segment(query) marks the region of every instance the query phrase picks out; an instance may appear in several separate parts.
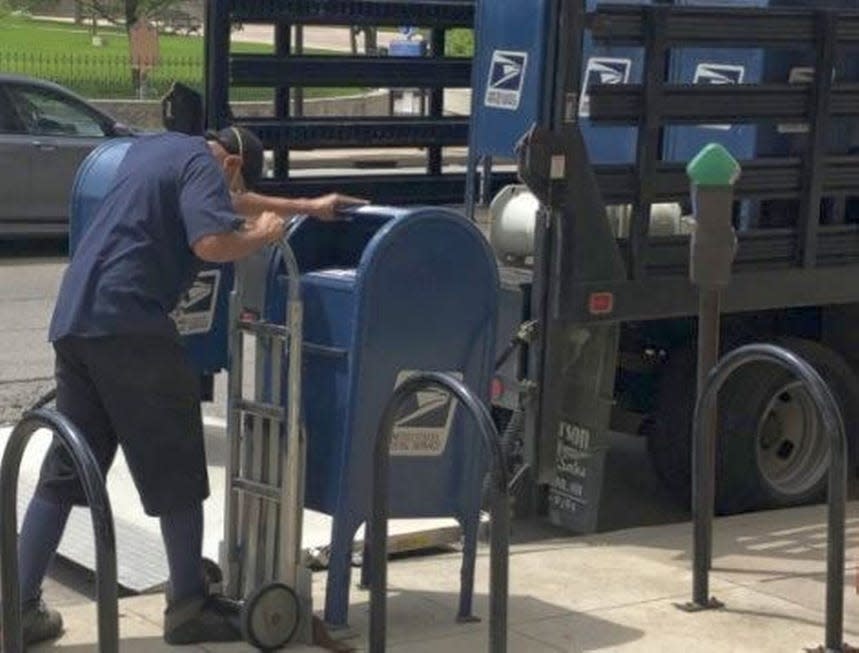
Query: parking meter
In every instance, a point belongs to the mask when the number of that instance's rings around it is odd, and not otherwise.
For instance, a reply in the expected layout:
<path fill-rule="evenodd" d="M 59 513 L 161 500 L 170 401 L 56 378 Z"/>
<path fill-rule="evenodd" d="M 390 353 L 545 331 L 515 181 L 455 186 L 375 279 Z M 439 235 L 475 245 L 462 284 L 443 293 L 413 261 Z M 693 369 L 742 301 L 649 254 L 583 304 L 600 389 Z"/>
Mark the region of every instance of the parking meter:
<path fill-rule="evenodd" d="M 730 282 L 732 264 L 736 255 L 737 241 L 732 224 L 734 186 L 741 172 L 740 165 L 722 145 L 709 144 L 687 165 L 687 173 L 690 179 L 695 221 L 695 226 L 690 243 L 690 279 L 699 289 L 697 396 L 700 396 L 707 375 L 716 364 L 719 356 L 720 306 L 721 292 Z M 712 511 L 715 491 L 714 487 L 716 443 L 716 415 L 711 415 L 706 451 L 693 453 L 693 511 Z M 695 546 L 711 541 L 712 520 L 700 520 L 702 532 L 696 519 Z M 700 558 L 708 570 L 712 564 L 709 551 Z M 696 415 L 696 421 L 706 416 Z"/>
<path fill-rule="evenodd" d="M 690 280 L 703 291 L 727 287 L 729 283 L 737 242 L 736 235 L 731 223 L 734 197 L 733 187 L 741 172 L 740 165 L 722 145 L 709 144 L 687 165 L 687 173 L 692 184 L 691 191 L 696 225 L 691 238 L 690 267 Z"/>

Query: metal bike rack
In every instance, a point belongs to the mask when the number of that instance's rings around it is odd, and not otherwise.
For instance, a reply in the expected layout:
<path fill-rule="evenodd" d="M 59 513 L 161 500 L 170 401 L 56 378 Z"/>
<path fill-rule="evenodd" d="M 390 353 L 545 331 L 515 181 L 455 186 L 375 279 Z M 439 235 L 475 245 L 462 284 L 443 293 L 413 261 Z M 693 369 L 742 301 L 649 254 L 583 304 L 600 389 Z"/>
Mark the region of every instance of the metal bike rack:
<path fill-rule="evenodd" d="M 395 389 L 384 411 L 374 449 L 371 519 L 368 525 L 368 537 L 370 545 L 371 592 L 370 599 L 370 653 L 385 653 L 386 635 L 387 535 L 389 476 L 389 453 L 394 424 L 406 401 L 418 391 L 434 388 L 449 392 L 456 397 L 475 421 L 491 457 L 490 468 L 492 492 L 490 506 L 491 527 L 490 544 L 490 600 L 489 653 L 505 653 L 507 649 L 507 611 L 509 564 L 509 496 L 506 464 L 497 431 L 487 408 L 464 383 L 449 374 L 433 372 L 423 372 L 410 377 Z"/>
<path fill-rule="evenodd" d="M 34 411 L 44 407 L 56 399 L 56 392 L 57 394 L 56 386 L 43 395 L 30 407 L 29 411 Z"/>
<path fill-rule="evenodd" d="M 847 444 L 841 414 L 829 387 L 813 367 L 791 351 L 770 344 L 753 344 L 739 348 L 725 356 L 709 374 L 696 404 L 693 425 L 693 500 L 694 522 L 693 601 L 681 607 L 689 612 L 721 607 L 721 603 L 709 596 L 709 572 L 712 565 L 712 526 L 715 495 L 714 448 L 707 435 L 715 432 L 712 424 L 718 392 L 730 376 L 740 367 L 753 362 L 773 363 L 795 374 L 813 399 L 830 439 L 830 463 L 828 479 L 828 511 L 825 649 L 827 653 L 842 652 L 843 636 L 843 599 L 845 544 L 845 519 L 847 488 Z"/>
<path fill-rule="evenodd" d="M 70 453 L 78 476 L 83 486 L 92 517 L 96 550 L 96 573 L 99 649 L 100 653 L 118 653 L 119 649 L 117 572 L 116 561 L 116 542 L 111 508 L 104 481 L 95 457 L 74 426 L 62 415 L 56 411 L 42 408 L 25 414 L 11 434 L 0 465 L 0 578 L 3 601 L 3 650 L 9 653 L 23 653 L 23 642 L 17 547 L 17 487 L 22 457 L 32 436 L 40 428 L 51 429 Z"/>

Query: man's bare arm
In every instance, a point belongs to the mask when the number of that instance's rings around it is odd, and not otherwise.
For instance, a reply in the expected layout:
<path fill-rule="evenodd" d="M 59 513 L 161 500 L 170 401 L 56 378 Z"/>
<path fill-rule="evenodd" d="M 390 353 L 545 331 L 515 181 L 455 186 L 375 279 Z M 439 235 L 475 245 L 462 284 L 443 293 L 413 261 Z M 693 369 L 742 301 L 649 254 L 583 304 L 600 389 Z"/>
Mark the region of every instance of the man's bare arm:
<path fill-rule="evenodd" d="M 267 210 L 285 218 L 290 218 L 296 215 L 309 213 L 311 208 L 311 200 L 300 198 L 288 198 L 269 196 L 251 192 L 246 192 L 238 194 L 234 194 L 232 198 L 234 210 L 242 216 L 253 219 Z"/>
<path fill-rule="evenodd" d="M 268 244 L 275 242 L 283 237 L 286 223 L 283 218 L 271 212 L 264 212 L 255 220 L 246 222 L 244 228 L 236 231 L 207 235 L 200 238 L 193 244 L 192 248 L 196 256 L 202 260 L 214 263 L 222 263 L 235 261 L 244 258 Z"/>
<path fill-rule="evenodd" d="M 233 196 L 233 206 L 237 213 L 251 219 L 266 211 L 270 211 L 288 219 L 297 215 L 310 215 L 319 219 L 326 220 L 335 219 L 340 211 L 350 208 L 367 204 L 366 200 L 336 193 L 309 199 L 303 198 L 286 198 L 269 196 L 251 192 L 247 192 Z"/>

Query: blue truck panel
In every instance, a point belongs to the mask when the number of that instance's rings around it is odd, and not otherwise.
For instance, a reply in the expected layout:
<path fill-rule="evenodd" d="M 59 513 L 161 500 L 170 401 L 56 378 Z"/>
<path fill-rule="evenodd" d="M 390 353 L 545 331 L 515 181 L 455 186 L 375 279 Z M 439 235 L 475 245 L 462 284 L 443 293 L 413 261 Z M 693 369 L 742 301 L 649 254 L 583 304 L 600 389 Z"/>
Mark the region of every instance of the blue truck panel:
<path fill-rule="evenodd" d="M 479 2 L 476 19 L 476 51 L 473 67 L 473 100 L 471 145 L 473 156 L 485 156 L 510 157 L 518 140 L 537 119 L 545 89 L 543 78 L 545 66 L 550 3 L 546 0 L 505 0 L 505 2 Z"/>

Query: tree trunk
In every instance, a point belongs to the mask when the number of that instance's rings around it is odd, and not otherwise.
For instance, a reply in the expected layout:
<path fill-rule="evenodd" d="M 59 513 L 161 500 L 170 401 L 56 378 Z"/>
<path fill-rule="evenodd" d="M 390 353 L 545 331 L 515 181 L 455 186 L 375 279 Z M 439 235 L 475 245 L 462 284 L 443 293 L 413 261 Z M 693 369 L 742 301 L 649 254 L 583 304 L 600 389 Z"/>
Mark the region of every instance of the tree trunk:
<path fill-rule="evenodd" d="M 127 35 L 138 20 L 139 0 L 124 0 L 124 10 Z M 139 68 L 133 66 L 131 70 L 133 87 L 137 96 L 139 98 L 142 79 Z"/>
<path fill-rule="evenodd" d="M 136 23 L 139 17 L 139 0 L 125 0 L 124 4 L 125 10 L 125 19 L 126 29 L 130 30 L 132 26 Z"/>

